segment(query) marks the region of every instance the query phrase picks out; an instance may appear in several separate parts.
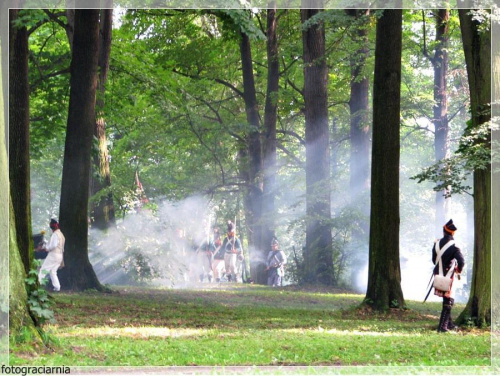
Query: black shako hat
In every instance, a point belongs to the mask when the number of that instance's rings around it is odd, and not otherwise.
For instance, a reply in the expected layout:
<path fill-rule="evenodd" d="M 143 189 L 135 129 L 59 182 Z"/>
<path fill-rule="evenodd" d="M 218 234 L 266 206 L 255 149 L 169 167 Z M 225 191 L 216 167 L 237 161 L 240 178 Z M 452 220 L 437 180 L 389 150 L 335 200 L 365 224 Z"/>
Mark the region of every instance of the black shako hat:
<path fill-rule="evenodd" d="M 229 232 L 233 232 L 234 230 L 234 224 L 229 220 L 227 224 L 227 231 Z"/>
<path fill-rule="evenodd" d="M 276 237 L 273 237 L 271 241 L 271 246 L 275 246 L 273 245 L 279 246 L 279 243 Z"/>
<path fill-rule="evenodd" d="M 450 234 L 453 235 L 453 234 L 457 229 L 455 225 L 454 224 L 452 219 L 450 219 L 443 227 L 444 231 L 445 231 Z"/>

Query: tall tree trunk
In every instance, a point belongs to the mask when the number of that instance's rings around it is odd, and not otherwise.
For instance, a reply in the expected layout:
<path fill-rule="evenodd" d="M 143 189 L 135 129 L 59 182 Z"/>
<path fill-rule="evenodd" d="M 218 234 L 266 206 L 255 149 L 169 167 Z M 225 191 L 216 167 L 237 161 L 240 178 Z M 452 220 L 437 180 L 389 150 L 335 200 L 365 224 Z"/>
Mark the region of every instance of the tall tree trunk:
<path fill-rule="evenodd" d="M 74 28 L 75 18 L 75 9 L 72 9 L 68 7 L 65 12 L 67 21 L 65 28 L 66 34 L 69 42 L 71 53 L 73 49 Z"/>
<path fill-rule="evenodd" d="M 16 225 L 16 219 L 12 202 L 9 203 L 10 215 L 4 219 L 9 221 L 9 256 L 8 260 L 9 270 L 6 276 L 8 276 L 9 300 L 9 330 L 12 335 L 18 333 L 22 328 L 26 328 L 33 334 L 35 338 L 39 339 L 39 335 L 35 328 L 35 323 L 29 312 L 28 305 L 28 297 L 25 282 L 26 274 L 21 257 L 22 253 L 17 244 Z M 24 218 L 20 221 L 27 221 Z M 5 153 L 2 149 L 0 152 Z M 5 168 L 7 163 L 5 160 Z M 4 167 L 2 163 L 2 170 Z"/>
<path fill-rule="evenodd" d="M 25 281 L 26 275 L 26 268 L 21 257 L 21 253 L 17 243 L 16 224 L 16 217 L 13 205 L 14 200 L 10 197 L 9 182 L 9 163 L 7 153 L 7 114 L 4 110 L 4 81 L 5 75 L 1 74 L 0 79 L 0 85 L 2 89 L 0 93 L 0 203 L 0 231 L 4 236 L 0 236 L 0 359 L 4 359 L 5 354 L 8 358 L 8 347 L 4 355 L 4 345 L 8 343 L 6 339 L 9 332 L 14 335 L 24 327 L 32 333 L 34 338 L 40 339 L 35 327 L 35 323 L 29 313 Z M 2 38 L 0 45 L 1 69 L 3 73 L 7 63 L 7 54 L 4 53 L 8 45 L 3 37 L 6 33 L 1 32 Z M 9 25 L 9 13 L 2 3 L 0 11 L 0 25 Z M 28 218 L 24 217 L 20 220 L 27 222 Z M 10 36 L 12 38 L 12 29 Z"/>
<path fill-rule="evenodd" d="M 0 72 L 3 83 L 1 96 L 3 97 L 3 101 L 0 105 L 4 111 L 0 115 L 4 117 L 5 121 L 5 125 L 7 125 L 8 111 L 8 104 L 9 90 L 8 85 L 9 63 L 8 65 L 9 57 L 8 39 L 9 31 L 9 8 L 19 8 L 16 3 L 18 1 L 6 2 L 7 1 L 0 2 L 0 42 L 5 47 L 1 49 L 2 53 L 1 60 L 2 58 L 1 72 Z M 7 146 L 8 140 L 8 126 L 3 126 L 3 133 L 0 133 L 0 140 L 4 141 Z"/>
<path fill-rule="evenodd" d="M 88 259 L 88 206 L 91 152 L 93 135 L 96 120 L 95 113 L 95 103 L 97 84 L 98 51 L 99 31 L 99 10 L 89 9 L 77 9 L 75 13 L 75 25 L 71 66 L 70 97 L 63 168 L 60 210 L 60 218 L 61 230 L 66 235 L 65 257 L 65 268 L 60 271 L 62 289 L 81 290 L 92 289 L 103 290 Z"/>
<path fill-rule="evenodd" d="M 337 283 L 333 268 L 333 255 L 331 230 L 330 175 L 330 159 L 327 91 L 328 69 L 326 64 L 325 47 L 325 32 L 323 23 L 319 21 L 303 31 L 304 81 L 306 156 L 306 247 L 304 255 L 305 269 L 304 281 L 313 283 L 317 282 L 328 285 L 333 285 Z M 319 12 L 323 5 L 323 1 L 316 1 L 317 9 L 301 9 L 301 19 L 304 23 Z"/>
<path fill-rule="evenodd" d="M 474 171 L 473 183 L 474 191 L 474 253 L 471 290 L 467 305 L 456 321 L 462 323 L 472 318 L 478 326 L 491 323 L 491 164 L 485 169 L 478 169 Z M 469 83 L 472 123 L 470 129 L 473 131 L 483 124 L 490 122 L 491 118 L 490 104 L 491 100 L 491 37 L 490 28 L 482 28 L 479 21 L 473 18 L 469 9 L 459 9 L 459 16 Z M 484 141 L 486 147 L 490 148 L 491 138 Z"/>
<path fill-rule="evenodd" d="M 101 10 L 100 21 L 99 57 L 98 61 L 99 69 L 99 75 L 96 105 L 97 119 L 94 131 L 94 135 L 98 144 L 97 151 L 94 153 L 91 177 L 91 197 L 102 190 L 111 187 L 111 182 L 107 142 L 104 114 L 104 103 L 105 91 L 109 66 L 109 59 L 111 48 L 111 42 L 113 11 L 112 9 Z M 91 226 L 103 230 L 114 224 L 115 217 L 112 192 L 110 192 L 91 204 Z"/>
<path fill-rule="evenodd" d="M 492 112 L 494 117 L 500 116 L 500 45 L 499 43 L 492 43 L 492 50 L 493 59 L 492 66 L 492 76 L 493 92 L 492 97 L 494 100 L 492 104 Z M 500 192 L 500 162 L 497 157 L 492 160 L 492 183 L 491 188 L 493 192 L 496 192 L 492 198 L 492 228 L 500 228 L 500 198 L 497 193 Z M 492 257 L 493 262 L 491 268 L 497 271 L 500 259 L 500 235 L 499 231 L 493 231 L 492 236 Z M 494 287 L 492 298 L 493 307 L 500 307 L 500 290 Z M 500 143 L 500 131 L 497 129 L 492 132 L 494 141 L 497 146 L 493 148 L 497 152 L 499 151 L 498 146 Z M 497 36 L 500 31 L 500 23 L 497 21 L 492 21 L 492 34 Z M 500 276 L 497 272 L 492 275 L 492 286 L 500 286 Z M 498 332 L 498 319 L 493 321 L 492 327 L 492 331 Z M 500 349 L 497 349 L 492 352 L 492 357 L 498 360 L 500 353 Z"/>
<path fill-rule="evenodd" d="M 8 254 L 15 251 L 14 247 L 9 247 L 9 230 L 9 220 L 15 217 L 13 211 L 9 212 L 10 207 L 8 165 L 7 146 L 7 140 L 2 136 L 0 140 L 0 231 L 3 236 L 0 236 L 0 359 L 8 358 L 8 343 L 7 338 L 8 334 L 9 302 L 9 290 L 12 286 L 9 282 L 9 263 L 10 259 Z M 3 135 L 7 127 L 7 113 L 4 109 L 4 95 L 8 93 L 4 88 L 9 80 L 4 81 L 5 75 L 1 73 L 0 78 L 0 134 Z M 6 35 L 6 30 L 1 30 L 0 37 L 0 58 L 2 71 L 7 64 L 8 54 L 4 54 L 7 44 L 4 35 Z M 8 10 L 4 4 L 0 4 L 0 25 L 7 25 L 9 21 Z M 23 263 L 19 261 L 19 271 L 24 272 Z M 11 229 L 15 232 L 15 226 Z M 15 235 L 11 238 L 15 241 Z"/>
<path fill-rule="evenodd" d="M 266 97 L 264 120 L 263 161 L 264 178 L 263 191 L 263 227 L 264 231 L 263 236 L 263 251 L 270 249 L 271 240 L 275 233 L 276 222 L 275 213 L 276 177 L 277 172 L 276 135 L 277 111 L 279 76 L 278 41 L 276 31 L 277 26 L 276 9 L 276 4 L 274 0 L 269 5 L 267 12 L 267 59 L 268 67 Z M 261 269 L 258 274 L 259 283 L 266 283 L 267 274 L 264 270 L 264 265 L 260 263 Z"/>
<path fill-rule="evenodd" d="M 435 137 L 434 141 L 435 155 L 436 163 L 450 156 L 450 138 L 448 120 L 447 87 L 448 58 L 449 30 L 449 10 L 445 9 L 439 9 L 436 18 L 436 47 L 434 56 L 431 60 L 434 70 L 434 99 L 435 103 L 433 109 L 433 122 L 435 129 Z M 440 230 L 437 235 L 441 235 L 443 224 L 447 222 L 449 201 L 451 201 L 444 196 L 449 192 L 445 191 L 436 192 L 436 222 L 435 228 Z"/>
<path fill-rule="evenodd" d="M 240 51 L 241 55 L 245 105 L 247 121 L 250 129 L 247 135 L 248 155 L 247 153 L 248 185 L 245 200 L 246 221 L 248 230 L 248 240 L 250 256 L 251 260 L 266 260 L 263 257 L 264 251 L 262 245 L 262 164 L 260 133 L 260 123 L 254 78 L 250 40 L 247 34 L 241 31 Z M 258 268 L 250 271 L 254 280 L 257 275 L 261 279 L 262 273 L 260 269 L 262 265 L 261 263 L 253 263 L 254 268 Z M 260 280 L 256 283 L 261 283 L 264 281 Z"/>
<path fill-rule="evenodd" d="M 368 286 L 365 303 L 378 310 L 384 311 L 392 307 L 404 307 L 405 303 L 401 287 L 401 276 L 399 256 L 399 228 L 400 224 L 399 209 L 399 171 L 400 149 L 400 94 L 401 72 L 402 30 L 402 11 L 398 9 L 386 9 L 377 23 L 375 57 L 374 90 L 373 95 L 373 135 L 371 185 L 371 201 Z"/>
<path fill-rule="evenodd" d="M 22 262 L 26 273 L 30 270 L 30 254 L 33 244 L 31 237 L 30 179 L 29 140 L 29 94 L 28 71 L 28 35 L 26 27 L 15 27 L 12 22 L 18 18 L 19 9 L 11 9 L 9 26 L 10 38 L 10 47 L 9 96 L 9 177 L 11 188 L 11 194 L 15 215 L 19 220 L 15 222 L 17 237 L 16 241 L 19 248 Z"/>
<path fill-rule="evenodd" d="M 350 140 L 351 144 L 350 155 L 350 193 L 353 201 L 358 200 L 358 195 L 363 192 L 367 191 L 369 187 L 370 169 L 369 161 L 370 157 L 369 92 L 369 79 L 365 71 L 366 62 L 369 56 L 368 26 L 369 18 L 369 10 L 360 10 L 351 9 L 346 10 L 347 14 L 356 19 L 362 18 L 363 22 L 356 28 L 353 38 L 355 42 L 359 44 L 359 48 L 352 56 L 350 61 L 351 69 L 351 92 L 349 101 L 350 111 Z M 366 203 L 366 207 L 368 210 L 368 203 Z"/>

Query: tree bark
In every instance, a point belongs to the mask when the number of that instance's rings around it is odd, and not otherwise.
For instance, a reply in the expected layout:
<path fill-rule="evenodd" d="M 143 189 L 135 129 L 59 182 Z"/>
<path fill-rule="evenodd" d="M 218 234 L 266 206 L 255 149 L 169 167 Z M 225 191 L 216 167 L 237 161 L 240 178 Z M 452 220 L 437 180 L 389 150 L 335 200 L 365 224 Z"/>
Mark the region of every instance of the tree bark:
<path fill-rule="evenodd" d="M 367 191 L 370 185 L 370 135 L 369 112 L 369 79 L 365 72 L 366 61 L 369 57 L 368 26 L 369 17 L 369 10 L 359 10 L 351 9 L 346 10 L 347 14 L 354 18 L 359 18 L 364 17 L 365 21 L 361 25 L 356 28 L 353 38 L 356 43 L 360 43 L 358 50 L 354 53 L 350 60 L 351 70 L 351 92 L 349 101 L 350 113 L 350 141 L 351 145 L 350 154 L 350 194 L 353 201 L 357 200 L 359 194 Z M 367 202 L 365 208 L 369 208 L 368 204 Z"/>
<path fill-rule="evenodd" d="M 304 281 L 311 283 L 320 283 L 333 286 L 337 283 L 333 267 L 333 255 L 331 230 L 330 177 L 330 159 L 327 91 L 328 71 L 325 54 L 325 32 L 323 23 L 319 21 L 303 31 L 304 81 L 306 156 L 306 247 L 304 255 L 305 269 Z M 317 9 L 301 9 L 301 19 L 303 23 L 321 11 Z M 318 7 L 320 10 L 323 6 L 323 1 L 318 1 Z"/>
<path fill-rule="evenodd" d="M 278 41 L 276 31 L 277 26 L 276 11 L 276 4 L 273 0 L 269 5 L 267 12 L 267 59 L 268 67 L 266 97 L 264 120 L 263 159 L 264 182 L 263 180 L 263 208 L 262 212 L 263 226 L 264 230 L 262 244 L 265 257 L 265 251 L 270 249 L 271 240 L 275 233 L 276 222 L 275 213 L 276 180 L 277 168 L 276 164 L 277 158 L 276 137 L 277 109 L 279 82 Z M 262 264 L 262 270 L 259 274 L 259 281 L 266 283 L 267 275 Z"/>
<path fill-rule="evenodd" d="M 21 257 L 21 252 L 16 241 L 17 237 L 16 232 L 16 219 L 12 203 L 10 201 L 9 232 L 9 270 L 8 274 L 9 280 L 7 285 L 9 286 L 9 330 L 11 335 L 17 333 L 23 328 L 27 328 L 34 336 L 34 338 L 40 339 L 37 331 L 35 328 L 35 323 L 29 313 L 28 304 L 28 299 L 25 282 L 26 274 Z"/>
<path fill-rule="evenodd" d="M 28 300 L 25 283 L 26 269 L 17 241 L 15 213 L 13 205 L 14 201 L 10 196 L 9 183 L 9 163 L 7 153 L 7 138 L 1 138 L 0 145 L 0 200 L 3 204 L 0 208 L 0 230 L 5 236 L 0 237 L 0 277 L 0 343 L 0 355 L 4 355 L 2 344 L 6 344 L 8 335 L 16 335 L 22 329 L 30 331 L 35 339 L 41 343 L 39 334 L 35 327 L 35 323 L 29 313 Z M 24 54 L 24 42 L 27 50 L 27 36 L 22 33 L 20 38 L 16 30 L 12 30 L 9 15 L 13 21 L 17 16 L 18 10 L 7 11 L 2 3 L 1 15 L 5 25 L 9 23 L 11 58 L 10 63 L 19 61 L 19 47 Z M 0 78 L 0 85 L 2 89 L 0 93 L 0 129 L 3 134 L 7 134 L 7 113 L 4 108 L 5 103 L 4 96 L 7 92 L 3 81 L 6 76 L 4 68 L 7 64 L 6 41 L 2 39 L 0 46 L 0 51 L 2 71 Z M 11 87 L 17 87 L 16 91 L 27 95 L 24 89 L 19 91 L 19 86 L 24 87 L 24 78 L 16 74 L 13 78 L 20 78 L 22 82 L 10 82 Z M 20 110 L 29 111 L 24 101 L 19 103 L 25 106 L 15 110 L 16 121 L 26 118 Z M 31 219 L 22 216 L 21 221 L 27 222 Z M 25 67 L 21 59 L 19 68 L 24 69 Z M 28 228 L 28 223 L 24 223 L 20 228 Z M 30 264 L 29 253 L 22 256 L 28 257 L 28 265 Z M 17 57 L 12 56 L 13 48 Z M 16 99 L 11 98 L 11 103 Z"/>
<path fill-rule="evenodd" d="M 75 26 L 71 67 L 70 98 L 64 156 L 60 210 L 60 221 L 61 229 L 66 238 L 65 254 L 64 259 L 66 266 L 59 272 L 62 289 L 79 290 L 92 289 L 103 290 L 88 259 L 88 207 L 91 151 L 93 135 L 96 120 L 95 111 L 95 103 L 97 84 L 98 51 L 99 31 L 99 10 L 87 9 L 77 9 L 75 13 Z"/>
<path fill-rule="evenodd" d="M 474 171 L 473 185 L 474 189 L 474 253 L 471 290 L 467 305 L 457 320 L 458 323 L 465 323 L 471 317 L 477 326 L 491 325 L 491 163 L 484 169 L 478 169 Z M 490 122 L 491 118 L 490 102 L 491 98 L 491 29 L 482 30 L 479 21 L 473 19 L 469 9 L 459 9 L 460 24 L 468 76 L 472 121 L 471 130 L 477 129 L 481 125 Z M 486 147 L 491 149 L 491 130 L 490 139 L 483 141 Z"/>
<path fill-rule="evenodd" d="M 434 141 L 435 155 L 436 163 L 450 156 L 450 138 L 448 120 L 447 87 L 448 60 L 449 28 L 449 10 L 445 9 L 439 9 L 436 18 L 436 47 L 434 56 L 431 60 L 434 70 L 434 99 L 435 103 L 433 109 L 433 122 L 435 129 L 435 137 Z M 436 234 L 441 237 L 442 227 L 447 221 L 449 201 L 445 196 L 449 191 L 445 190 L 436 193 L 436 224 L 435 228 L 440 231 Z"/>
<path fill-rule="evenodd" d="M 111 182 L 107 142 L 104 113 L 104 101 L 107 78 L 109 67 L 109 59 L 111 48 L 112 25 L 113 13 L 112 9 L 101 10 L 100 20 L 99 57 L 98 61 L 99 69 L 99 75 L 96 105 L 97 119 L 94 131 L 94 135 L 97 141 L 97 152 L 94 154 L 91 177 L 91 197 L 102 190 L 111 187 Z M 99 199 L 91 203 L 91 223 L 92 227 L 103 230 L 111 226 L 115 223 L 115 216 L 112 192 L 109 192 Z"/>
<path fill-rule="evenodd" d="M 20 252 L 22 262 L 26 273 L 30 270 L 30 256 L 33 246 L 31 234 L 30 179 L 29 138 L 29 94 L 28 71 L 28 35 L 26 27 L 14 27 L 12 22 L 18 18 L 19 9 L 11 9 L 9 26 L 10 38 L 10 55 L 9 88 L 9 177 L 14 210 L 16 218 L 16 242 Z"/>
<path fill-rule="evenodd" d="M 377 24 L 376 39 L 373 102 L 373 135 L 371 185 L 371 201 L 368 286 L 365 303 L 377 310 L 384 311 L 392 307 L 404 307 L 405 303 L 401 287 L 401 275 L 399 257 L 399 171 L 400 149 L 400 94 L 401 72 L 402 28 L 402 11 L 398 9 L 386 9 Z"/>
<path fill-rule="evenodd" d="M 8 169 L 7 140 L 0 136 L 0 203 L 0 232 L 5 236 L 0 236 L 0 357 L 3 355 L 8 355 L 8 340 L 9 296 L 9 290 L 12 286 L 9 282 L 10 273 L 9 266 L 9 252 L 14 251 L 14 247 L 9 247 L 9 220 L 14 217 L 13 211 L 9 212 L 9 182 Z M 4 92 L 4 73 L 0 77 L 0 134 L 5 134 L 7 121 L 7 114 L 4 110 Z M 4 54 L 7 44 L 3 36 L 5 34 L 1 32 L 0 55 L 2 71 L 7 62 L 6 61 L 8 54 Z M 0 5 L 0 18 L 8 24 L 8 10 L 4 9 L 4 5 Z M 19 270 L 24 271 L 21 260 L 18 262 Z M 11 238 L 15 241 L 15 237 Z M 15 230 L 15 227 L 11 230 Z"/>
<path fill-rule="evenodd" d="M 260 136 L 260 123 L 254 78 L 250 40 L 247 34 L 241 31 L 240 51 L 241 55 L 245 105 L 247 121 L 250 129 L 247 135 L 247 148 L 248 152 L 247 156 L 246 165 L 248 184 L 245 200 L 245 207 L 249 253 L 250 253 L 250 259 L 256 261 L 251 263 L 251 274 L 256 283 L 265 283 L 263 276 L 263 265 L 261 260 L 265 260 L 262 242 L 262 154 Z"/>

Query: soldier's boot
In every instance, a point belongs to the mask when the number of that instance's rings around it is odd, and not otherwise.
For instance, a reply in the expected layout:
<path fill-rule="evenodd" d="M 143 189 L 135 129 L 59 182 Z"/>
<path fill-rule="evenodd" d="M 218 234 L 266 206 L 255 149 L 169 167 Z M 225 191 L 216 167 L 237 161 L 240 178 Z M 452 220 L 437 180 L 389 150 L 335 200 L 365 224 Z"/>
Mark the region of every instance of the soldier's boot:
<path fill-rule="evenodd" d="M 450 316 L 451 306 L 448 304 L 443 303 L 443 307 L 441 312 L 440 321 L 438 327 L 437 332 L 448 332 L 448 323 Z"/>
<path fill-rule="evenodd" d="M 447 325 L 447 329 L 449 330 L 453 330 L 456 329 L 456 325 L 453 322 L 451 316 L 451 310 L 454 304 L 454 299 L 450 298 L 450 313 Z"/>

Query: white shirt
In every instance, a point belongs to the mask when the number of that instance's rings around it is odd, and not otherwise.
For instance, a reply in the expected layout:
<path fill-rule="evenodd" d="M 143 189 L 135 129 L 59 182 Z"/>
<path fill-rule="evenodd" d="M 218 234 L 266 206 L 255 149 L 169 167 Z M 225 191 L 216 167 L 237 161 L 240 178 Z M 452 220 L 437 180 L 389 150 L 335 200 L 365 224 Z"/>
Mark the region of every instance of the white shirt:
<path fill-rule="evenodd" d="M 61 250 L 57 253 L 61 253 L 64 252 L 64 237 L 59 229 L 58 229 L 53 232 L 53 233 L 47 246 L 47 251 L 50 252 L 55 250 L 58 248 Z M 60 238 L 62 238 L 62 242 L 61 240 Z"/>

